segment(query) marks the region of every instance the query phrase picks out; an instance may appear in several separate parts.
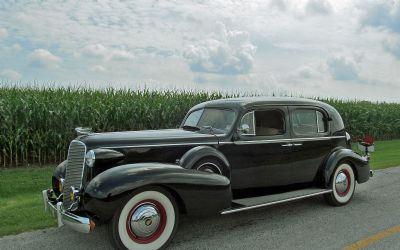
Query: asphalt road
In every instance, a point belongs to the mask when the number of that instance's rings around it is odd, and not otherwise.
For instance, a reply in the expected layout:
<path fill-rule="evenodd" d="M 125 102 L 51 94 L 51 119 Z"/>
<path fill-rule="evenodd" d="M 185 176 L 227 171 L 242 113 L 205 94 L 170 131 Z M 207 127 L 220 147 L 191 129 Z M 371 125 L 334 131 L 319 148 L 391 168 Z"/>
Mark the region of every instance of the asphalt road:
<path fill-rule="evenodd" d="M 368 249 L 400 249 L 400 167 L 375 172 L 375 176 L 368 182 L 357 186 L 355 196 L 351 203 L 344 207 L 331 207 L 325 204 L 321 196 L 274 207 L 203 219 L 186 217 L 182 217 L 177 234 L 169 249 L 313 249 L 357 249 L 353 244 L 357 242 Z M 74 232 L 64 227 L 59 229 L 54 228 L 36 231 L 0 238 L 0 249 L 38 249 L 42 250 L 53 249 L 111 249 L 106 232 L 104 227 L 99 227 L 92 233 L 87 235 Z"/>

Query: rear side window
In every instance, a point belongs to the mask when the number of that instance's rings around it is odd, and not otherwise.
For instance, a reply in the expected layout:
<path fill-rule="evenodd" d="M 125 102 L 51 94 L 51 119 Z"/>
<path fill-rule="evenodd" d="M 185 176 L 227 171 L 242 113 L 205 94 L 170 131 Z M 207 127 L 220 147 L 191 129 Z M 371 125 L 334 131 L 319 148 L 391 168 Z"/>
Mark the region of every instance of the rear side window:
<path fill-rule="evenodd" d="M 279 110 L 263 110 L 261 111 L 253 111 L 248 113 L 244 115 L 241 121 L 241 127 L 245 126 L 249 130 L 241 134 L 247 135 L 266 136 L 270 136 L 281 135 L 285 133 L 285 120 L 283 112 Z"/>
<path fill-rule="evenodd" d="M 311 134 L 318 134 L 327 132 L 327 127 L 326 120 L 323 113 L 317 110 L 309 109 L 294 109 L 291 114 L 291 118 L 293 130 L 296 134 L 302 134 L 306 135 Z"/>

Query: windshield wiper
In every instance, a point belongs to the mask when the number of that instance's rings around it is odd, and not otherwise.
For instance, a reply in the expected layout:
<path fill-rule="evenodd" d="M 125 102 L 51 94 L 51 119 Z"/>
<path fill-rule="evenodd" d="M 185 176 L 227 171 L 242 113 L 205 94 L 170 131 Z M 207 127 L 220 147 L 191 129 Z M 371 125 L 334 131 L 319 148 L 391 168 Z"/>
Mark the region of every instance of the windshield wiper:
<path fill-rule="evenodd" d="M 196 131 L 200 130 L 200 128 L 195 126 L 188 125 L 184 125 L 182 128 L 186 130 Z"/>

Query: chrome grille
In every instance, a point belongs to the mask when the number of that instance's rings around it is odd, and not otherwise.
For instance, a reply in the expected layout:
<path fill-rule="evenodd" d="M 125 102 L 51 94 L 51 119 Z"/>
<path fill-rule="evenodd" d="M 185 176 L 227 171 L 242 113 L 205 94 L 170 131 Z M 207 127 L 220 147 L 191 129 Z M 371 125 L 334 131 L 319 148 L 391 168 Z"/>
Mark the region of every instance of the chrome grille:
<path fill-rule="evenodd" d="M 65 209 L 69 209 L 72 203 L 70 200 L 70 196 L 69 194 L 71 190 L 71 186 L 78 190 L 81 188 L 84 168 L 85 160 L 86 149 L 86 145 L 81 141 L 73 140 L 70 144 L 68 152 L 68 163 L 66 169 L 66 173 L 64 182 L 63 195 L 63 205 Z"/>

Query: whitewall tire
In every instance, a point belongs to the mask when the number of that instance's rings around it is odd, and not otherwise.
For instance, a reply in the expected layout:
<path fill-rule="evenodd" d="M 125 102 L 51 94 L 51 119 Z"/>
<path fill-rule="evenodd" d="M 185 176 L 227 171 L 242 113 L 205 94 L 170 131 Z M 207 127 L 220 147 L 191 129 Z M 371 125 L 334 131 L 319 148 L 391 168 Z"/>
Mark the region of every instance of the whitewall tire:
<path fill-rule="evenodd" d="M 117 249 L 144 250 L 162 249 L 166 247 L 172 239 L 176 231 L 178 222 L 179 214 L 176 202 L 172 195 L 162 188 L 154 187 L 136 191 L 126 203 L 117 211 L 109 225 L 109 232 L 114 244 Z"/>
<path fill-rule="evenodd" d="M 345 205 L 350 202 L 353 197 L 355 189 L 356 181 L 354 171 L 352 167 L 348 163 L 344 162 L 339 164 L 336 168 L 332 175 L 330 182 L 330 188 L 332 189 L 332 193 L 324 195 L 326 199 L 330 205 L 339 206 Z"/>

